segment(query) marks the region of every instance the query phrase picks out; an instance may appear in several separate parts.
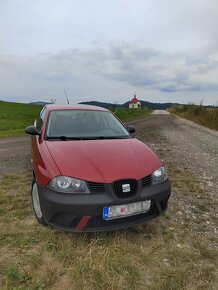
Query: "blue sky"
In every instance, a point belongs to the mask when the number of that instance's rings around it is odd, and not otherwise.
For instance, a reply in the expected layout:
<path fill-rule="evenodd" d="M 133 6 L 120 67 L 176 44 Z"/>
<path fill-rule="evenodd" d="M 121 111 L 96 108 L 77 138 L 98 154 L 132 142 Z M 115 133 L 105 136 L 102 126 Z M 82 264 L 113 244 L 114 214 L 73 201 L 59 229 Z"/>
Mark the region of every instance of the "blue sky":
<path fill-rule="evenodd" d="M 153 102 L 175 102 L 186 103 L 191 102 L 218 105 L 218 2 L 214 0 L 185 0 L 181 1 L 165 0 L 112 0 L 108 1 L 98 0 L 0 0 L 0 99 L 11 101 L 29 102 L 35 100 L 48 101 L 55 98 L 59 104 L 65 101 L 64 89 L 66 90 L 72 103 L 89 100 L 93 100 L 122 103 L 132 98 L 135 91 L 139 99 L 147 100 Z"/>

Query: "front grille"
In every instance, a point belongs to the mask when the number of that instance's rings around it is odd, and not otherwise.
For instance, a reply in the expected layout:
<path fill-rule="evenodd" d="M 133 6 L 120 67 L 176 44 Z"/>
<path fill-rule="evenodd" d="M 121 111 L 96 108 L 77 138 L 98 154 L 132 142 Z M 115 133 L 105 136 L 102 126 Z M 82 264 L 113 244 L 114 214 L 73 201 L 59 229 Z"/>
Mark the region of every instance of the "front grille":
<path fill-rule="evenodd" d="M 91 193 L 96 193 L 105 192 L 105 188 L 103 184 L 101 183 L 91 182 L 87 182 L 90 189 Z"/>
<path fill-rule="evenodd" d="M 145 188 L 143 187 L 148 187 L 152 185 L 152 176 L 150 175 L 147 176 L 142 179 L 142 187 Z"/>
<path fill-rule="evenodd" d="M 130 226 L 136 224 L 140 223 L 149 219 L 151 219 L 159 215 L 159 214 L 155 205 L 153 201 L 152 202 L 151 207 L 149 211 L 145 213 L 132 216 L 128 217 L 120 218 L 112 220 L 104 220 L 101 215 L 96 216 L 92 216 L 84 229 L 84 231 L 98 231 L 111 230 Z M 64 229 L 68 231 L 75 231 L 77 226 L 81 220 L 83 216 L 77 216 L 67 213 L 59 213 L 54 216 L 51 222 L 51 225 L 55 226 L 55 227 Z"/>
<path fill-rule="evenodd" d="M 113 188 L 115 193 L 118 198 L 123 199 L 135 196 L 137 192 L 137 186 L 138 188 L 137 181 L 133 179 L 122 179 L 124 180 L 120 180 L 113 183 Z M 130 188 L 128 192 L 125 192 L 123 185 L 129 185 Z"/>

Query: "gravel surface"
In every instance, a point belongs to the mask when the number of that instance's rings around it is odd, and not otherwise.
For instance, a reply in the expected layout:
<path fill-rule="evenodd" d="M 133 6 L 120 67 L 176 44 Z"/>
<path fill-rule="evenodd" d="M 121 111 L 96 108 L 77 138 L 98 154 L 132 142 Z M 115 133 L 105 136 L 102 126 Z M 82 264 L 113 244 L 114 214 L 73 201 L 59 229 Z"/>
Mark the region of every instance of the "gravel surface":
<path fill-rule="evenodd" d="M 18 137 L 0 138 L 0 177 L 3 175 L 7 174 L 11 174 L 19 172 L 24 171 L 31 168 L 30 157 L 30 137 L 26 136 L 24 137 Z"/>
<path fill-rule="evenodd" d="M 218 190 L 218 132 L 203 127 L 195 124 L 187 120 L 180 118 L 174 119 L 175 125 L 174 129 L 169 130 L 163 129 L 163 133 L 166 138 L 172 143 L 171 152 L 172 154 L 177 156 L 177 158 L 182 164 L 187 166 L 190 168 L 206 182 L 209 188 L 210 194 L 216 194 Z"/>
<path fill-rule="evenodd" d="M 169 209 L 170 215 L 175 224 L 179 226 L 183 225 L 185 229 L 189 229 L 197 238 L 207 241 L 214 241 L 214 247 L 218 250 L 217 238 L 218 230 L 218 172 L 218 132 L 208 129 L 176 116 L 169 114 L 164 111 L 156 111 L 145 120 L 133 122 L 137 130 L 135 136 L 150 146 L 160 157 L 164 162 L 169 170 L 169 176 L 172 182 L 172 196 L 169 201 Z M 174 226 L 173 231 L 177 236 Z M 180 234 L 183 234 L 180 228 Z"/>
<path fill-rule="evenodd" d="M 179 165 L 187 167 L 198 176 L 200 180 L 207 184 L 210 194 L 215 196 L 218 191 L 218 132 L 198 125 L 192 122 L 173 115 L 165 111 L 155 111 L 144 121 L 136 122 L 134 123 L 137 129 L 136 137 L 140 139 L 152 147 L 161 157 L 167 163 L 174 162 Z"/>

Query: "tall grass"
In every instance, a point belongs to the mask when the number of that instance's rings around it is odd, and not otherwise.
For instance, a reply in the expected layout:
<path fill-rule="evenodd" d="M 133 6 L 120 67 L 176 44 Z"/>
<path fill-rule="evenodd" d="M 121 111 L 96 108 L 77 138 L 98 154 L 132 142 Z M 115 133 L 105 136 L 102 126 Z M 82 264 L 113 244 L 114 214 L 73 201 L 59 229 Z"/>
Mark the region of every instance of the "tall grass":
<path fill-rule="evenodd" d="M 187 105 L 173 105 L 169 110 L 169 111 L 194 122 L 203 126 L 207 127 L 211 129 L 218 130 L 218 107 L 208 108 L 201 105 L 189 104 Z"/>

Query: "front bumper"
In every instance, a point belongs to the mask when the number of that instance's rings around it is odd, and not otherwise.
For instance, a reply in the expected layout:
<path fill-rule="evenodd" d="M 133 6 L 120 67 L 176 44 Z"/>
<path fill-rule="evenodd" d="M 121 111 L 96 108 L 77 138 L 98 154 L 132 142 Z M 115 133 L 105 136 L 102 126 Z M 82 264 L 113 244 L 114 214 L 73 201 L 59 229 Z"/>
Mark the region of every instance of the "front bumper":
<path fill-rule="evenodd" d="M 169 180 L 167 180 L 160 184 L 154 185 L 144 188 L 139 184 L 137 192 L 135 196 L 123 199 L 118 198 L 115 193 L 111 184 L 104 184 L 105 192 L 101 192 L 81 195 L 75 194 L 67 194 L 53 191 L 53 190 L 47 187 L 40 187 L 38 183 L 39 196 L 42 213 L 47 223 L 56 228 L 67 231 L 82 231 L 89 232 L 115 230 L 137 224 L 156 217 L 166 211 L 171 191 L 171 186 Z M 151 200 L 151 207 L 149 211 L 145 213 L 127 217 L 124 217 L 112 220 L 104 220 L 102 217 L 103 207 L 115 205 L 120 205 L 137 202 L 144 200 Z"/>

